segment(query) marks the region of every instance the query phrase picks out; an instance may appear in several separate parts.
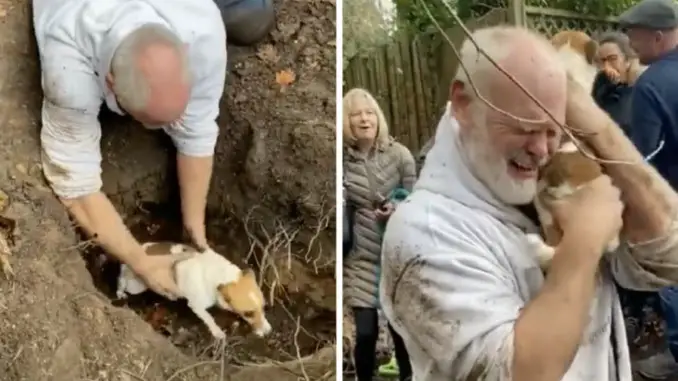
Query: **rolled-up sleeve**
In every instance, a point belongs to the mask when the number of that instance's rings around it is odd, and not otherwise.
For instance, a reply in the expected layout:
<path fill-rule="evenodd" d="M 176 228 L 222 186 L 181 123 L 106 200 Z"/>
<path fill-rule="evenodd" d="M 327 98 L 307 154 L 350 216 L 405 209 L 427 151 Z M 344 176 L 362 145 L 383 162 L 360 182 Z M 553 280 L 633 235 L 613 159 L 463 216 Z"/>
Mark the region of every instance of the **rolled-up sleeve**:
<path fill-rule="evenodd" d="M 678 216 L 676 216 L 665 234 L 650 241 L 636 244 L 623 243 L 615 253 L 606 256 L 609 260 L 613 274 L 616 280 L 622 287 L 640 291 L 654 291 L 666 286 L 678 284 Z"/>
<path fill-rule="evenodd" d="M 397 273 L 385 274 L 383 288 L 384 296 L 388 298 L 395 321 L 432 361 L 430 366 L 449 376 L 449 380 L 482 379 L 504 381 L 511 380 L 511 370 L 513 355 L 514 324 L 524 303 L 517 292 L 509 274 L 483 252 L 473 246 L 460 243 L 457 248 L 433 253 L 418 253 L 420 246 L 398 246 L 395 250 L 399 252 L 390 259 L 386 272 L 401 269 Z"/>
<path fill-rule="evenodd" d="M 203 46 L 195 49 L 203 49 L 202 53 L 198 52 L 195 57 L 190 58 L 198 66 L 194 71 L 194 82 L 190 100 L 185 113 L 181 121 L 175 125 L 165 128 L 166 133 L 172 138 L 178 152 L 187 156 L 198 157 L 213 156 L 219 132 L 219 128 L 216 121 L 219 114 L 220 101 L 224 90 L 226 74 L 227 58 L 224 34 L 224 38 L 221 42 L 218 38 L 214 38 L 208 52 Z"/>
<path fill-rule="evenodd" d="M 102 93 L 95 74 L 84 58 L 70 46 L 54 43 L 45 47 L 45 53 L 41 59 L 43 98 L 41 119 L 42 123 L 40 136 L 41 146 L 41 157 L 44 175 L 56 195 L 64 199 L 73 199 L 100 191 L 102 185 L 101 174 L 101 153 L 100 148 L 101 130 L 98 118 L 99 109 L 102 103 Z"/>

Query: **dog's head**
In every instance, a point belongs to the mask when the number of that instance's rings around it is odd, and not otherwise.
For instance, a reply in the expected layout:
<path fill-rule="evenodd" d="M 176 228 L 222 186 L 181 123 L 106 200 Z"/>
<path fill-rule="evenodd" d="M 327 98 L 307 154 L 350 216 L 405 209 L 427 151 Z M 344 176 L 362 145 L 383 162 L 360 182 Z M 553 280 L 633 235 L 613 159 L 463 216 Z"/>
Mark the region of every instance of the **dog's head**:
<path fill-rule="evenodd" d="M 549 161 L 541 170 L 539 175 L 541 186 L 554 196 L 560 196 L 552 192 L 558 193 L 576 189 L 580 186 L 593 180 L 602 174 L 602 169 L 599 163 L 588 157 L 583 154 L 571 140 L 565 140 Z M 559 188 L 561 191 L 556 191 Z"/>
<path fill-rule="evenodd" d="M 230 310 L 242 317 L 247 323 L 251 325 L 256 335 L 262 337 L 271 332 L 272 328 L 264 314 L 265 300 L 262 291 L 257 283 L 254 273 L 250 268 L 242 271 L 239 277 L 234 281 L 227 284 L 222 284 L 218 286 L 218 292 L 223 299 L 228 305 Z"/>
<path fill-rule="evenodd" d="M 596 57 L 598 53 L 598 43 L 587 34 L 581 31 L 570 30 L 566 30 L 558 33 L 552 37 L 550 41 L 557 51 L 562 63 L 564 64 L 568 72 L 590 93 L 598 70 L 596 64 Z"/>

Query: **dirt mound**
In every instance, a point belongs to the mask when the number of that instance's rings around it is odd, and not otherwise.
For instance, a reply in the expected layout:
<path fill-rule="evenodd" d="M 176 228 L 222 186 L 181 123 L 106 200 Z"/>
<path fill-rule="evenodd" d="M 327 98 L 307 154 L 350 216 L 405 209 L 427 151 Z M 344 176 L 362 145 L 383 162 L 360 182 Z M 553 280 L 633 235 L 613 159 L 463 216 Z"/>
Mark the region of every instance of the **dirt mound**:
<path fill-rule="evenodd" d="M 255 339 L 227 313 L 214 315 L 230 336 L 221 362 L 206 345 L 203 327 L 182 305 L 146 297 L 123 306 L 111 301 L 103 274 L 90 266 L 91 274 L 82 255 L 83 249 L 65 212 L 42 181 L 39 164 L 40 77 L 30 22 L 30 0 L 0 0 L 0 51 L 0 124 L 3 130 L 0 153 L 0 189 L 9 196 L 9 206 L 1 214 L 17 222 L 11 260 L 16 275 L 12 281 L 0 279 L 0 381 L 69 380 L 220 380 L 223 372 L 231 380 L 334 380 L 334 349 L 328 341 L 334 334 L 334 117 L 334 67 L 335 9 L 331 1 L 277 1 L 278 21 L 270 40 L 254 48 L 229 51 L 230 71 L 220 119 L 222 131 L 217 151 L 215 174 L 209 201 L 210 219 L 208 238 L 230 258 L 253 266 L 263 277 L 266 293 L 276 301 L 267 313 L 276 333 L 267 339 Z M 146 131 L 124 118 L 106 116 L 103 124 L 104 190 L 124 213 L 128 224 L 148 228 L 157 216 L 140 212 L 139 206 L 148 202 L 165 203 L 175 198 L 173 151 L 165 135 Z"/>

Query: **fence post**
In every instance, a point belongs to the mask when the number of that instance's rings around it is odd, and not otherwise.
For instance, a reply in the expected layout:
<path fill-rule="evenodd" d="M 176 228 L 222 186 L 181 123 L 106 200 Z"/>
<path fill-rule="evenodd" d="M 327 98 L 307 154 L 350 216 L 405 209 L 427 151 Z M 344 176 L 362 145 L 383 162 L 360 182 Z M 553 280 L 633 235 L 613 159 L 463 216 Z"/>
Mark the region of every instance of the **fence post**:
<path fill-rule="evenodd" d="M 518 26 L 526 26 L 525 4 L 525 0 L 509 0 L 508 16 L 508 21 L 511 25 Z"/>

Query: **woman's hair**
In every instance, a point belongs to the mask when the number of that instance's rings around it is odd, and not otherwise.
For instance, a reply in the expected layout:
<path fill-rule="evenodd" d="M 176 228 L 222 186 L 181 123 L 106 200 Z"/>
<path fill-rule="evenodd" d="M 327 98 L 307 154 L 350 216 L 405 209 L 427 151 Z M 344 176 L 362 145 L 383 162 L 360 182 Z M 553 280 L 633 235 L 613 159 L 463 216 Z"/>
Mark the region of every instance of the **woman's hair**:
<path fill-rule="evenodd" d="M 623 33 L 614 31 L 609 31 L 604 33 L 599 37 L 598 42 L 600 46 L 607 43 L 613 43 L 618 46 L 619 49 L 626 59 L 636 58 L 636 53 L 632 48 L 629 39 L 627 35 Z"/>
<path fill-rule="evenodd" d="M 350 115 L 356 101 L 363 100 L 367 102 L 368 106 L 372 108 L 377 117 L 377 133 L 375 139 L 375 145 L 378 146 L 386 144 L 389 140 L 389 132 L 385 117 L 375 98 L 366 90 L 361 88 L 353 88 L 344 95 L 343 102 L 343 136 L 344 144 L 348 144 L 351 145 L 355 143 L 356 139 L 351 128 L 350 121 Z"/>

